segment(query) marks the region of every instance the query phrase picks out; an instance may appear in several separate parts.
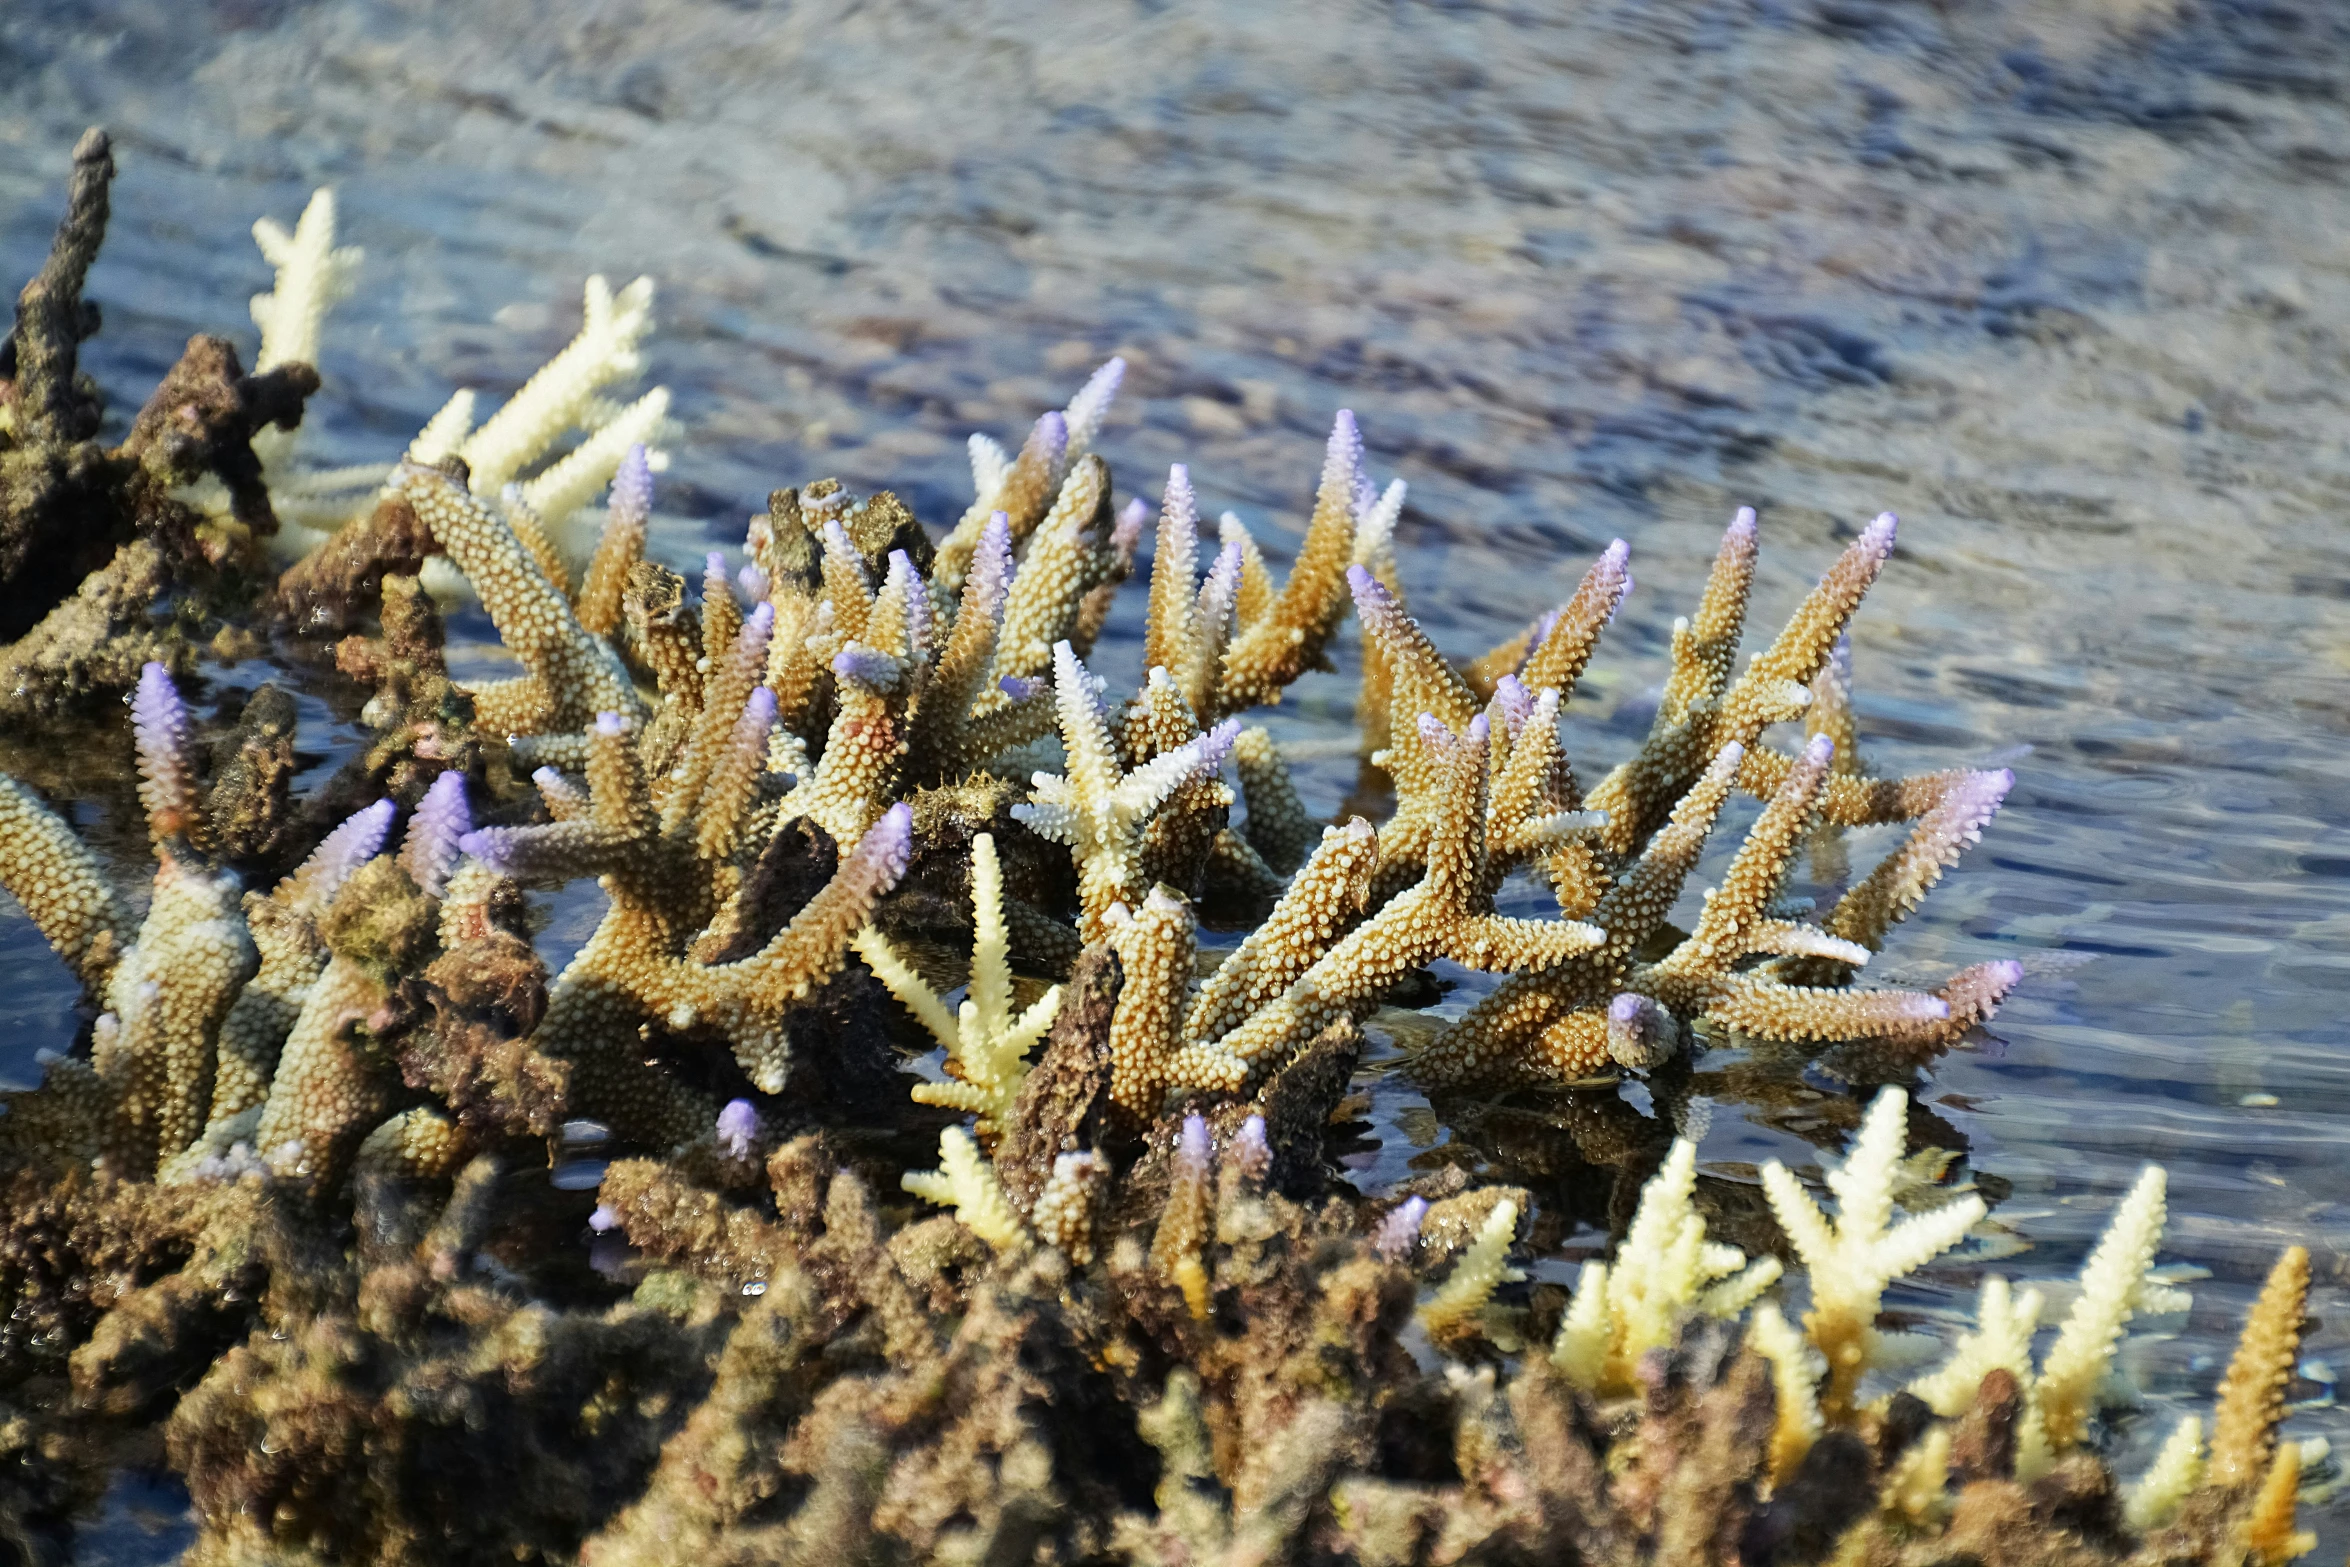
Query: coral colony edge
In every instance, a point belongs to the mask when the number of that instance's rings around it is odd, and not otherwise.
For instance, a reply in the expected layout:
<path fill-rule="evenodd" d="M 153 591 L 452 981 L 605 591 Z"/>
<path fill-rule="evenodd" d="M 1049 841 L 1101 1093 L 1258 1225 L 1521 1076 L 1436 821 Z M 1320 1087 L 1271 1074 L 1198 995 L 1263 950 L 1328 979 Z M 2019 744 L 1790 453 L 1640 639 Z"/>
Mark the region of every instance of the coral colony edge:
<path fill-rule="evenodd" d="M 1982 964 L 1927 992 L 1868 982 L 1874 956 L 1997 811 L 2007 772 L 1874 776 L 1855 749 L 1844 631 L 1896 544 L 1890 515 L 1863 529 L 1770 642 L 1738 659 L 1759 540 L 1752 512 L 1731 521 L 1638 753 L 1587 786 L 1562 750 L 1561 713 L 1631 582 L 1621 542 L 1516 641 L 1461 661 L 1414 621 L 1391 543 L 1404 486 L 1375 484 L 1350 414 L 1330 431 L 1305 538 L 1283 578 L 1235 516 L 1208 534 L 1186 470 L 1121 508 L 1095 443 L 1124 369 L 1115 359 L 1012 449 L 972 436 L 973 503 L 935 534 L 892 494 L 777 488 L 741 546 L 690 581 L 645 556 L 667 396 L 629 397 L 653 291 L 590 280 L 580 335 L 487 419 L 462 391 L 386 466 L 320 472 L 297 445 L 324 316 L 357 272 L 322 192 L 291 232 L 263 221 L 259 356 L 199 335 L 112 447 L 76 348 L 100 323 L 80 289 L 106 228 L 112 149 L 96 131 L 75 149 L 66 216 L 0 360 L 0 717 L 16 734 L 84 731 L 136 773 L 153 880 L 132 888 L 51 802 L 74 792 L 0 777 L 0 880 L 86 988 L 88 1024 L 0 1114 L 0 1557 L 57 1562 L 112 1473 L 169 1468 L 193 1499 L 194 1563 L 1172 1562 L 2272 1563 L 2305 1551 L 2295 1500 L 2320 1445 L 2278 1438 L 2310 1274 L 2300 1247 L 2279 1258 L 2210 1408 L 2117 1474 L 2125 1331 L 2187 1304 L 2159 1268 L 2165 1181 L 2149 1166 L 2045 1329 L 2043 1293 L 1983 1274 L 1971 1326 L 1934 1338 L 1891 1330 L 1886 1290 L 1994 1228 L 1901 1086 L 1850 1096 L 1823 1186 L 1771 1162 L 1755 1187 L 1699 1174 L 1687 1125 L 1693 1055 L 1707 1045 L 1838 1061 L 1849 1081 L 1910 1084 L 2019 983 L 2015 964 Z M 1438 960 L 1500 977 L 1397 1064 L 1457 1129 L 1547 1094 L 1579 1165 L 1615 1171 L 1614 1243 L 1566 1288 L 1525 1277 L 1538 1194 L 1432 1162 L 1371 1198 L 1343 1178 L 1366 1022 L 1432 1003 Z M 1393 802 L 1384 819 L 1313 820 L 1255 713 L 1326 656 L 1346 615 L 1360 622 L 1363 765 Z M 264 657 L 279 680 L 359 695 L 365 740 L 299 798 L 291 695 L 207 676 Z M 1151 530 L 1143 684 L 1109 692 L 1086 659 Z M 1819 907 L 1784 895 L 1798 852 L 1838 862 L 1845 828 L 1899 823 L 1892 853 Z M 549 888 L 589 877 L 607 901 L 586 945 L 551 975 L 532 946 Z M 439 604 L 475 594 L 515 667 L 486 684 L 451 675 Z M 1728 801 L 1762 805 L 1688 930 L 1667 922 Z M 1566 1084 L 1644 1076 L 1655 1117 Z M 1250 930 L 1211 965 L 1202 929 Z"/>

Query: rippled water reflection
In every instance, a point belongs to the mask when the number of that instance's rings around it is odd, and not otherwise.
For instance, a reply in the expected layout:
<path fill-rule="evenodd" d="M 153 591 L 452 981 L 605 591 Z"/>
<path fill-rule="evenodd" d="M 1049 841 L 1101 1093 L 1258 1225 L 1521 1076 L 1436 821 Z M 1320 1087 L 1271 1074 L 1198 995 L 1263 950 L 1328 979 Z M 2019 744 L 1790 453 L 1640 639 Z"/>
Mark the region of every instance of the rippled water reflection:
<path fill-rule="evenodd" d="M 2030 1249 L 2002 1269 L 2065 1274 L 2143 1159 L 2172 1169 L 2171 1255 L 2214 1269 L 2182 1334 L 2140 1357 L 2157 1397 L 2203 1393 L 2259 1272 L 2285 1240 L 2309 1243 L 2323 1284 L 2312 1355 L 2339 1359 L 2350 1180 L 2343 999 L 2350 989 L 2350 785 L 2339 757 L 2350 697 L 2350 541 L 2337 516 L 2350 484 L 2339 384 L 2350 339 L 2350 13 L 2321 1 L 1650 0 L 1562 7 L 1363 5 L 517 3 L 456 13 L 419 4 L 21 0 L 0 16 L 0 271 L 21 277 L 44 247 L 73 134 L 103 119 L 122 145 L 114 237 L 92 280 L 108 316 L 89 363 L 119 400 L 152 383 L 191 330 L 239 328 L 265 276 L 244 230 L 330 181 L 368 258 L 365 292 L 337 314 L 309 441 L 323 460 L 383 458 L 459 383 L 504 391 L 567 335 L 584 271 L 653 272 L 664 288 L 654 362 L 690 427 L 666 490 L 675 552 L 728 541 L 771 484 L 824 474 L 899 488 L 934 522 L 960 510 L 964 432 L 1015 432 L 1112 349 L 1135 367 L 1104 447 L 1128 487 L 1185 458 L 1206 503 L 1295 537 L 1332 409 L 1358 410 L 1378 469 L 1413 485 L 1401 538 L 1415 606 L 1451 651 L 1481 649 L 1563 594 L 1610 536 L 1630 538 L 1638 586 L 1569 722 L 1586 777 L 1631 747 L 1724 518 L 1741 501 L 1764 513 L 1763 618 L 1776 614 L 1875 510 L 1903 513 L 1902 547 L 1855 631 L 1865 742 L 1886 770 L 2006 760 L 2020 779 L 1993 831 L 1888 954 L 1927 978 L 1985 956 L 2021 955 L 2034 971 L 1984 1047 L 1942 1064 L 1925 1097 Z M 1616 1193 L 1562 1148 L 1641 1133 L 1630 1108 L 1494 1105 L 1439 1128 L 1399 1086 L 1378 1083 L 1366 1179 L 1430 1157 L 1492 1162 L 1543 1187 L 1560 1245 L 1591 1245 Z M 1836 1144 L 1854 1101 L 1825 1073 L 1715 1054 L 1690 1086 L 1715 1175 Z M 8 925 L 0 1072 L 73 1032 L 72 990 L 19 921 Z M 1320 743 L 1308 803 L 1332 809 L 1351 786 L 1348 682 L 1317 677 L 1277 717 L 1284 739 Z M 1939 1311 L 1972 1285 L 1954 1266 L 1902 1303 Z M 1132 595 L 1109 662 L 1130 679 L 1139 647 Z M 2330 1406 L 2300 1416 L 2295 1432 L 2345 1434 Z"/>

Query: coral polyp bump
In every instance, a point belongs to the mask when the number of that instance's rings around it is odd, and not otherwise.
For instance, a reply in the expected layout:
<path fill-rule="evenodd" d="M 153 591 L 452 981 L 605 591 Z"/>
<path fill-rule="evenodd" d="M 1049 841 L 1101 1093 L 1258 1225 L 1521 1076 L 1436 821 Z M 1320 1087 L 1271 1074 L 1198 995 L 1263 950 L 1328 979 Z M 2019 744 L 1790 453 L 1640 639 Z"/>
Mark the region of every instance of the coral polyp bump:
<path fill-rule="evenodd" d="M 2278 1436 L 2308 1282 L 2305 1253 L 2280 1261 L 2205 1428 L 2189 1419 L 2126 1488 L 2106 1468 L 2108 1370 L 2131 1318 L 2184 1308 L 2159 1275 L 2161 1172 L 2124 1199 L 2049 1349 L 2033 1354 L 2042 1295 L 1987 1279 L 1976 1323 L 1923 1375 L 1900 1373 L 1884 1295 L 1979 1231 L 1985 1200 L 1920 1180 L 1901 1088 L 1873 1100 L 1821 1202 L 1794 1171 L 1767 1166 L 1735 1247 L 1708 1230 L 1729 1183 L 1699 1174 L 1696 1147 L 1591 1081 L 1649 1073 L 1660 1104 L 1694 1053 L 1722 1044 L 1856 1048 L 1904 1082 L 1995 1012 L 2022 972 L 1984 963 L 1925 991 L 1868 982 L 1876 954 L 1988 825 L 2013 781 L 2003 770 L 1877 777 L 1856 752 L 1847 628 L 1897 543 L 1891 515 L 1863 526 L 1773 637 L 1740 662 L 1761 527 L 1732 519 L 1636 752 L 1585 787 L 1563 726 L 1632 579 L 1619 542 L 1526 634 L 1471 658 L 1442 652 L 1412 613 L 1393 542 L 1405 486 L 1376 480 L 1353 415 L 1335 417 L 1287 576 L 1232 516 L 1209 547 L 1190 470 L 1122 505 L 1098 442 L 1126 369 L 1114 359 L 1015 448 L 972 437 L 973 501 L 933 530 L 896 496 L 820 480 L 776 489 L 739 544 L 686 576 L 653 554 L 666 394 L 615 395 L 640 369 L 653 289 L 590 281 L 580 336 L 485 421 L 462 392 L 380 467 L 307 470 L 294 436 L 328 309 L 361 275 L 323 192 L 291 232 L 264 222 L 259 370 L 200 338 L 118 449 L 94 444 L 100 393 L 74 370 L 112 159 L 102 135 L 78 149 L 68 218 L 19 311 L 0 399 L 0 585 L 22 606 L 0 718 L 24 727 L 124 696 L 152 881 L 133 887 L 33 784 L 0 776 L 0 880 L 85 989 L 88 1025 L 0 1115 L 2 1538 L 57 1551 L 115 1463 L 164 1459 L 189 1488 L 200 1563 L 832 1561 L 2277 1562 L 2294 1553 L 2302 1448 Z M 1558 1237 L 1538 1192 L 1433 1164 L 1367 1196 L 1341 1161 L 1372 1021 L 1428 1004 L 1438 963 L 1494 979 L 1395 1066 L 1446 1117 L 1511 1094 L 1551 1096 L 1632 1174 L 1618 1242 L 1562 1294 L 1519 1266 Z M 1363 769 L 1393 796 L 1384 820 L 1313 818 L 1260 711 L 1336 654 L 1359 623 Z M 292 701 L 225 676 L 270 648 L 278 680 L 357 688 L 363 737 L 299 799 Z M 1857 827 L 1904 828 L 1888 855 L 1821 909 L 1788 896 L 1798 852 Z M 1150 524 L 1141 681 L 1115 692 L 1092 665 Z M 478 598 L 514 671 L 489 682 L 451 673 L 436 594 Z M 552 890 L 594 881 L 594 930 L 553 975 L 533 944 Z M 1726 807 L 1743 793 L 1760 809 L 1686 930 L 1671 922 Z"/>

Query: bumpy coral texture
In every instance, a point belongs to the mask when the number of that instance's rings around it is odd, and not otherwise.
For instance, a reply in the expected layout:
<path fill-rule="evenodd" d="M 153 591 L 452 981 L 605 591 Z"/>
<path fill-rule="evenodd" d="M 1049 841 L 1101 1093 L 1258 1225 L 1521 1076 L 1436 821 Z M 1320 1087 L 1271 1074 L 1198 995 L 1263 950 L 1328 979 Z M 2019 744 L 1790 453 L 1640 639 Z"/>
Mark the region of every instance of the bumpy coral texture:
<path fill-rule="evenodd" d="M 899 498 L 819 480 L 773 491 L 739 549 L 672 571 L 655 511 L 667 394 L 613 395 L 642 370 L 652 285 L 588 282 L 579 336 L 486 421 L 460 391 L 392 464 L 309 470 L 290 431 L 332 306 L 361 275 L 323 192 L 290 230 L 264 222 L 259 375 L 201 338 L 117 451 L 94 446 L 98 396 L 74 368 L 113 154 L 84 140 L 56 249 L 22 300 L 0 386 L 0 580 L 29 611 L 1 715 L 129 692 L 117 758 L 156 867 L 143 912 L 57 803 L 0 777 L 0 880 L 86 989 L 91 1023 L 0 1116 L 0 1540 L 56 1557 L 115 1460 L 166 1461 L 188 1484 L 200 1563 L 647 1562 L 2273 1562 L 2293 1555 L 2304 1447 L 2282 1432 L 2311 1276 L 2302 1250 L 2280 1260 L 2217 1396 L 2125 1489 L 2106 1466 L 2109 1372 L 2132 1323 L 2185 1307 L 2154 1270 L 2165 1216 L 2158 1169 L 2122 1198 L 2045 1348 L 2038 1291 L 1985 1278 L 1973 1327 L 1899 1377 L 1887 1293 L 1967 1245 L 1986 1215 L 1906 1094 L 1802 1093 L 1826 1171 L 1704 1167 L 1685 1059 L 1720 1040 L 1828 1046 L 1906 1082 L 2014 988 L 2012 964 L 1968 969 L 1929 994 L 1861 982 L 1877 951 L 1989 823 L 2012 779 L 1987 770 L 1880 779 L 1857 753 L 1848 624 L 1895 545 L 1890 516 L 1866 527 L 1768 645 L 1740 663 L 1758 520 L 1732 521 L 1640 751 L 1585 790 L 1561 725 L 1632 577 L 1619 542 L 1525 635 L 1456 664 L 1411 616 L 1394 541 L 1405 487 L 1373 480 L 1353 414 L 1336 415 L 1287 575 L 1235 515 L 1209 541 L 1190 469 L 1123 503 L 1098 441 L 1127 367 L 1114 359 L 1012 450 L 972 437 L 973 502 L 935 537 Z M 169 591 L 192 626 L 246 604 L 367 690 L 364 738 L 320 789 L 297 801 L 294 703 L 214 677 L 148 609 Z M 1255 710 L 1328 661 L 1351 611 L 1362 643 L 1365 814 L 1317 820 Z M 1421 1161 L 1376 1196 L 1358 1187 L 1367 1053 L 1383 1035 L 1473 1160 Z M 433 596 L 471 591 L 518 672 L 474 681 L 451 671 Z M 1095 648 L 1151 533 L 1141 681 L 1113 694 Z M 1532 1275 L 1595 1176 L 1612 1241 L 1568 1290 Z M 1687 930 L 1670 919 L 1735 791 L 1762 808 Z M 536 939 L 553 892 L 594 900 L 588 939 L 551 976 Z M 1496 976 L 1450 1024 L 1413 1027 L 1440 964 Z M 1840 830 L 1893 822 L 1907 837 L 1855 879 Z M 1800 850 L 1842 893 L 1823 911 L 1788 897 Z M 106 528 L 63 538 L 60 509 L 95 506 Z M 257 571 L 281 510 L 284 573 Z M 1645 1072 L 1653 1117 L 1613 1090 Z"/>

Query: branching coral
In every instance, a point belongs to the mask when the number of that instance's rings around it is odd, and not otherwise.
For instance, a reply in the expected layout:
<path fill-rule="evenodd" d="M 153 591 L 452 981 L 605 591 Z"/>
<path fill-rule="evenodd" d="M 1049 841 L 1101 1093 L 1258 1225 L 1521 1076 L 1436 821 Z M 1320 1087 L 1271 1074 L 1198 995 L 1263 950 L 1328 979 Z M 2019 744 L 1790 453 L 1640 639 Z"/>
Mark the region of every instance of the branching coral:
<path fill-rule="evenodd" d="M 1894 1390 L 1885 1295 L 1985 1217 L 1971 1188 L 1918 1196 L 1941 1155 L 1906 1157 L 1907 1096 L 1859 1107 L 1806 1085 L 1812 1125 L 1859 1125 L 1825 1211 L 1781 1164 L 1702 1177 L 1683 1049 L 1724 1037 L 1882 1044 L 1911 1072 L 2001 1002 L 2019 971 L 1982 964 L 1930 994 L 1854 983 L 2006 796 L 2005 771 L 1874 777 L 1858 755 L 1847 627 L 1894 544 L 1890 516 L 1864 529 L 1767 647 L 1739 665 L 1757 521 L 1732 522 L 1640 750 L 1586 792 L 1562 741 L 1565 710 L 1632 582 L 1620 541 L 1522 636 L 1456 665 L 1409 613 L 1394 537 L 1406 491 L 1371 482 L 1353 415 L 1338 414 L 1287 580 L 1230 513 L 1207 554 L 1192 471 L 1173 467 L 1161 493 L 1137 687 L 1114 697 L 1088 666 L 1151 517 L 1095 449 L 1126 367 L 1113 359 L 1013 452 L 973 437 L 974 501 L 936 541 L 904 500 L 823 479 L 773 491 L 741 544 L 676 573 L 652 508 L 665 396 L 612 397 L 641 368 L 652 288 L 590 283 L 579 337 L 484 423 L 460 392 L 389 469 L 303 472 L 288 433 L 328 311 L 355 272 L 322 192 L 291 232 L 264 223 L 259 377 L 202 339 L 118 451 L 102 451 L 73 348 L 96 324 L 78 292 L 104 224 L 108 146 L 84 144 L 57 249 L 19 311 L 0 407 L 0 578 L 31 580 L 57 506 L 99 498 L 128 544 L 76 599 L 84 684 L 134 686 L 125 756 L 158 869 L 142 916 L 57 809 L 0 778 L 0 878 L 90 994 L 92 1028 L 0 1117 L 0 1381 L 183 1473 L 202 1530 L 193 1561 L 1508 1561 L 2109 1563 L 2289 1557 L 2305 1450 L 2279 1434 L 2310 1278 L 2289 1252 L 2256 1308 L 2209 1425 L 2184 1423 L 2126 1494 L 2102 1463 L 2101 1385 L 2132 1316 L 2182 1304 L 2149 1274 L 2164 1218 L 2159 1170 L 2124 1199 L 2043 1354 L 2038 1293 L 1991 1279 L 1940 1369 Z M 336 533 L 282 575 L 267 614 L 367 689 L 364 741 L 299 803 L 292 700 L 274 686 L 191 705 L 151 600 L 243 563 L 273 504 Z M 1404 1062 L 1455 1131 L 1548 1122 L 1575 1144 L 1570 1164 L 1503 1147 L 1481 1183 L 1454 1146 L 1363 1194 L 1365 1048 L 1437 993 L 1436 965 L 1495 974 L 1491 990 Z M 1316 822 L 1254 708 L 1323 667 L 1349 607 L 1365 631 L 1358 714 L 1393 815 Z M 91 1464 L 0 1407 L 0 1454 L 45 1540 Z M 466 579 L 519 669 L 505 681 L 453 676 L 426 577 Z M 1907 838 L 1821 914 L 1787 895 L 1799 850 L 1835 865 L 1844 827 L 1901 823 Z M 1617 1239 L 1566 1291 L 1511 1264 L 1557 1246 L 1592 1165 Z M 605 900 L 592 934 L 552 979 L 532 942 L 541 891 L 594 877 Z M 1763 804 L 1687 930 L 1668 921 L 1735 790 Z M 1607 1092 L 1509 1096 L 1609 1069 L 1651 1073 L 1654 1119 Z M 610 482 L 600 537 L 574 549 L 572 518 Z M 63 630 L 8 655 L 64 667 Z M 1514 918 L 1522 876 L 1556 914 Z M 944 1073 L 904 1073 L 926 1034 Z"/>
<path fill-rule="evenodd" d="M 257 543 L 279 526 L 255 441 L 272 428 L 291 431 L 319 380 L 309 363 L 281 359 L 248 375 L 226 338 L 196 335 L 113 448 L 98 444 L 105 399 L 79 367 L 79 345 L 99 329 L 99 310 L 82 289 L 105 236 L 115 164 L 109 136 L 94 128 L 76 145 L 66 212 L 45 265 L 20 293 L 13 331 L 0 349 L 0 625 L 6 712 L 19 719 L 52 713 L 101 692 L 127 689 L 148 660 L 184 667 L 191 655 L 185 632 L 237 597 L 244 577 L 258 567 Z M 185 497 L 202 480 L 219 494 L 217 515 L 208 516 Z M 156 600 L 177 587 L 185 596 L 178 614 L 159 623 L 151 613 Z"/>
<path fill-rule="evenodd" d="M 1808 1337 L 1826 1360 L 1828 1375 L 1822 1406 L 1832 1418 L 1850 1413 L 1861 1376 L 1881 1348 L 1875 1322 L 1885 1285 L 1957 1244 L 1988 1213 L 1981 1197 L 1970 1195 L 1890 1225 L 1897 1172 L 1904 1149 L 1907 1096 L 1888 1088 L 1873 1103 L 1850 1158 L 1826 1176 L 1840 1206 L 1832 1222 L 1784 1166 L 1773 1160 L 1762 1167 L 1762 1181 L 1773 1210 L 1807 1270 L 1812 1301 L 1803 1321 Z"/>
<path fill-rule="evenodd" d="M 974 1113 L 981 1131 L 992 1136 L 1009 1120 L 1027 1074 L 1026 1059 L 1051 1023 L 1061 1000 L 1059 986 L 1049 987 L 1024 1011 L 1014 1015 L 1008 938 L 1003 909 L 1002 874 L 992 835 L 982 833 L 973 838 L 971 866 L 974 941 L 967 998 L 953 1014 L 878 931 L 869 926 L 852 940 L 858 954 L 944 1048 L 951 1082 L 918 1085 L 911 1093 L 915 1101 Z"/>
<path fill-rule="evenodd" d="M 1636 1369 L 1648 1352 L 1670 1345 L 1684 1316 L 1694 1312 L 1717 1318 L 1736 1317 L 1781 1275 L 1779 1260 L 1767 1256 L 1749 1264 L 1743 1251 L 1707 1241 L 1704 1222 L 1690 1204 L 1696 1178 L 1696 1146 L 1677 1138 L 1663 1168 L 1642 1189 L 1640 1204 L 1613 1262 L 1586 1262 L 1552 1350 L 1552 1361 L 1576 1386 L 1611 1397 L 1634 1391 Z"/>

